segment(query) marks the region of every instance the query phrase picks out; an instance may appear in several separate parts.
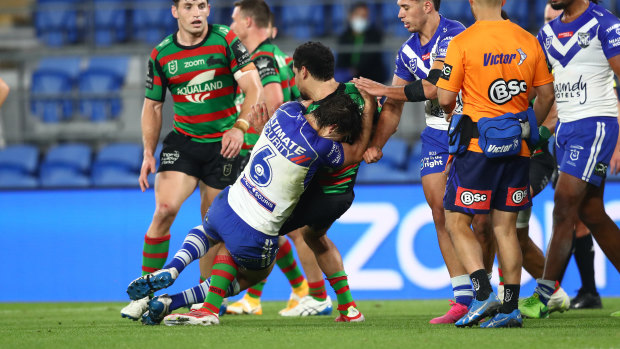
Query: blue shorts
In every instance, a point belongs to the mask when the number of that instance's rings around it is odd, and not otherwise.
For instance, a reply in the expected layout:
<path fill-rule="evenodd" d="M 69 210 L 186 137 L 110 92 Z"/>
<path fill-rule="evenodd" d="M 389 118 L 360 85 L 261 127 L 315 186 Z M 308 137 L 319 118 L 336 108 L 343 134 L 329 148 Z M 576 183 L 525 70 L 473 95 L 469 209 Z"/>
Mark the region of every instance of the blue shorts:
<path fill-rule="evenodd" d="M 599 187 L 606 176 L 608 166 L 616 145 L 618 134 L 618 123 L 616 117 L 595 117 L 564 123 L 559 122 L 556 129 L 556 156 L 559 170 Z"/>
<path fill-rule="evenodd" d="M 207 213 L 203 225 L 206 233 L 211 239 L 224 242 L 225 246 L 230 253 L 236 264 L 250 270 L 260 270 L 269 267 L 273 262 L 278 251 L 278 236 L 269 236 L 253 228 L 240 218 L 228 203 L 228 193 L 230 187 L 226 187 L 215 199 Z"/>
<path fill-rule="evenodd" d="M 444 170 L 449 156 L 448 149 L 449 140 L 447 131 L 433 128 L 427 126 L 423 131 L 421 135 L 422 147 L 421 162 L 420 166 L 421 172 L 421 177 L 430 174 L 443 172 Z"/>
<path fill-rule="evenodd" d="M 529 172 L 530 158 L 517 156 L 501 159 L 490 159 L 481 153 L 468 151 L 461 155 L 455 156 L 449 172 L 444 199 L 444 208 L 448 210 L 470 214 L 488 214 L 491 209 L 514 212 L 531 207 L 531 202 L 529 178 Z"/>

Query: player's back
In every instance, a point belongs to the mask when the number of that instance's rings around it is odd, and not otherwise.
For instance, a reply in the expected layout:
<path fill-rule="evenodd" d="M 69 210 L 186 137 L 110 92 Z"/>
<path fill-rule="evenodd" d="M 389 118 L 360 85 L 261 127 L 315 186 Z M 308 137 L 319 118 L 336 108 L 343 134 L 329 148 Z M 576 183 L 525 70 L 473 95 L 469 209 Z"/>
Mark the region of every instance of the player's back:
<path fill-rule="evenodd" d="M 494 117 L 510 112 L 515 113 L 525 111 L 528 106 L 528 90 L 532 87 L 551 82 L 546 64 L 541 65 L 544 55 L 536 38 L 511 21 L 478 21 L 453 39 L 450 44 L 443 75 L 446 82 L 440 82 L 440 88 L 462 82 L 463 104 L 463 114 L 469 115 L 476 122 L 482 117 Z"/>
<path fill-rule="evenodd" d="M 235 212 L 247 223 L 254 228 L 268 235 L 277 235 L 281 226 L 291 212 L 308 183 L 318 168 L 322 166 L 339 167 L 343 161 L 342 145 L 336 142 L 321 138 L 304 117 L 305 109 L 299 102 L 288 102 L 279 108 L 265 126 L 255 146 L 248 164 L 240 176 L 230 190 L 229 203 Z"/>

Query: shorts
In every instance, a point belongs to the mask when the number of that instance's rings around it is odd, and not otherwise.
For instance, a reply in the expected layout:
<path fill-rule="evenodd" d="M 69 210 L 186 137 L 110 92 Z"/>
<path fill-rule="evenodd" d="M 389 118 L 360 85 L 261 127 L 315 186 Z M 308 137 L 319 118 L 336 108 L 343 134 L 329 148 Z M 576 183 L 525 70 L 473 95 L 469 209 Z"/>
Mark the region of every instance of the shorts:
<path fill-rule="evenodd" d="M 608 167 L 616 145 L 618 134 L 618 123 L 616 117 L 593 117 L 564 123 L 559 122 L 556 131 L 556 153 L 559 170 L 596 186 L 600 186 L 606 176 Z"/>
<path fill-rule="evenodd" d="M 455 156 L 449 172 L 444 199 L 444 208 L 448 210 L 470 214 L 488 214 L 492 208 L 503 211 L 515 212 L 531 207 L 531 201 L 529 179 L 530 158 L 518 156 L 496 159 L 490 159 L 481 153 L 468 151 L 461 155 Z"/>
<path fill-rule="evenodd" d="M 239 173 L 239 162 L 237 158 L 231 159 L 226 159 L 220 154 L 221 150 L 221 142 L 203 143 L 192 141 L 191 137 L 172 131 L 164 138 L 163 147 L 160 156 L 160 165 L 157 172 L 172 171 L 181 172 L 197 178 L 209 186 L 216 189 L 223 189 L 227 186 L 233 184 L 237 178 Z"/>
<path fill-rule="evenodd" d="M 444 172 L 449 155 L 448 150 L 449 139 L 447 131 L 433 128 L 427 126 L 423 131 L 421 135 L 422 147 L 421 161 L 420 165 L 421 173 L 421 177 L 430 174 Z"/>
<path fill-rule="evenodd" d="M 325 194 L 322 189 L 316 177 L 311 182 L 300 198 L 300 200 L 293 211 L 280 230 L 280 235 L 285 235 L 297 229 L 307 225 L 316 230 L 322 230 L 328 228 L 350 208 L 355 196 L 353 190 L 340 194 Z"/>
<path fill-rule="evenodd" d="M 549 152 L 546 142 L 545 144 L 540 152 L 533 155 L 530 161 L 530 169 L 529 173 L 530 185 L 532 189 L 532 196 L 538 195 L 547 185 L 551 180 L 556 167 L 556 162 L 554 156 Z"/>
<path fill-rule="evenodd" d="M 229 187 L 227 187 L 217 196 L 207 212 L 203 225 L 206 233 L 211 239 L 224 242 L 225 246 L 230 253 L 236 264 L 250 270 L 261 270 L 269 267 L 275 260 L 278 250 L 278 236 L 273 236 L 267 235 L 253 228 L 244 221 L 229 205 L 228 200 Z"/>

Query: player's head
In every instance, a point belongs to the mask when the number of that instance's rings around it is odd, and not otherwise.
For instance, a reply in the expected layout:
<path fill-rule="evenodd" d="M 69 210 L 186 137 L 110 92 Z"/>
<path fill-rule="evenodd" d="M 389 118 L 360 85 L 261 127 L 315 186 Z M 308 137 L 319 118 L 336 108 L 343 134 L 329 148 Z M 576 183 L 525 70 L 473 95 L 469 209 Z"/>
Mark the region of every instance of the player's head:
<path fill-rule="evenodd" d="M 278 33 L 278 29 L 275 25 L 275 16 L 273 12 L 270 12 L 269 21 L 268 31 L 270 39 L 274 39 L 276 38 Z"/>
<path fill-rule="evenodd" d="M 369 24 L 369 10 L 368 5 L 364 2 L 358 2 L 353 4 L 349 12 L 349 24 L 353 32 L 358 33 L 362 33 L 368 28 Z"/>
<path fill-rule="evenodd" d="M 554 10 L 562 10 L 562 11 L 576 2 L 578 3 L 581 2 L 589 2 L 586 0 L 550 0 L 549 3 Z M 598 0 L 590 0 L 590 2 L 597 4 L 600 2 Z"/>
<path fill-rule="evenodd" d="M 480 9 L 497 9 L 501 16 L 502 11 L 502 7 L 506 4 L 506 0 L 469 0 L 470 5 L 473 16 L 477 19 L 477 14 Z M 503 16 L 501 18 L 508 19 Z M 506 17 L 508 16 L 506 12 Z"/>
<path fill-rule="evenodd" d="M 556 18 L 561 15 L 562 11 L 563 10 L 557 10 L 552 8 L 552 7 L 549 1 L 545 6 L 544 13 L 544 22 L 545 24 Z"/>
<path fill-rule="evenodd" d="M 295 81 L 298 88 L 303 99 L 308 99 L 309 82 L 313 80 L 323 82 L 333 79 L 334 75 L 334 58 L 333 54 L 329 48 L 319 42 L 315 42 L 309 41 L 297 47 L 293 55 L 293 71 L 295 75 Z"/>
<path fill-rule="evenodd" d="M 230 27 L 241 40 L 245 39 L 248 35 L 249 31 L 254 28 L 267 29 L 269 26 L 269 19 L 271 11 L 265 1 L 261 0 L 239 0 L 234 3 L 234 9 L 232 15 L 232 22 Z"/>
<path fill-rule="evenodd" d="M 321 101 L 318 108 L 314 110 L 311 114 L 315 119 L 319 136 L 337 141 L 342 141 L 345 139 L 350 142 L 355 142 L 359 137 L 361 132 L 362 116 L 356 103 L 346 94 L 337 94 Z"/>
<path fill-rule="evenodd" d="M 405 28 L 411 33 L 420 32 L 432 14 L 436 14 L 440 6 L 440 0 L 398 0 L 397 3 L 400 9 L 399 10 L 398 17 L 403 23 Z"/>
<path fill-rule="evenodd" d="M 205 32 L 207 25 L 207 20 L 210 10 L 210 6 L 207 0 L 173 0 L 173 5 L 171 9 L 173 17 L 177 19 L 179 30 L 186 32 L 192 35 L 199 35 Z"/>

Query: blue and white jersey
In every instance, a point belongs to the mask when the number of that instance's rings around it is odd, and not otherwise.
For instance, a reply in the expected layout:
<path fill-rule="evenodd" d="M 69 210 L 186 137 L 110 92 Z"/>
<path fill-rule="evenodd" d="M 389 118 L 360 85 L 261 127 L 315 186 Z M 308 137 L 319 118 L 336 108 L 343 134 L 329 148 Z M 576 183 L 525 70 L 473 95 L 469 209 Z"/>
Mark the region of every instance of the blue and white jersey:
<path fill-rule="evenodd" d="M 620 54 L 620 20 L 601 6 L 591 3 L 589 7 L 580 17 L 569 23 L 563 23 L 560 16 L 544 26 L 538 34 L 538 39 L 542 46 L 554 75 L 554 86 L 559 120 L 564 123 L 591 117 L 605 116 L 616 117 L 618 113 L 616 96 L 613 87 L 614 73 L 609 64 L 608 59 Z"/>
<path fill-rule="evenodd" d="M 452 38 L 462 32 L 465 28 L 460 22 L 448 19 L 440 15 L 440 23 L 435 33 L 429 42 L 424 45 L 421 45 L 418 33 L 413 33 L 410 37 L 401 47 L 397 55 L 395 63 L 396 63 L 394 74 L 400 78 L 409 82 L 421 79 L 426 79 L 430 71 L 431 66 L 436 59 L 445 59 L 447 51 L 448 45 Z M 438 103 L 437 99 L 426 101 L 425 107 L 426 121 L 427 125 L 434 128 L 442 130 L 448 130 L 449 123 L 445 121 L 444 114 Z M 460 113 L 462 109 L 462 103 L 459 95 L 455 112 Z"/>
<path fill-rule="evenodd" d="M 228 201 L 233 210 L 251 227 L 268 235 L 276 236 L 285 220 L 289 217 L 303 192 L 318 168 L 325 167 L 338 168 L 343 164 L 344 156 L 342 144 L 318 136 L 317 132 L 310 126 L 304 116 L 305 109 L 300 102 L 288 102 L 279 108 L 265 126 L 257 142 L 247 165 L 240 176 L 230 189 Z"/>

